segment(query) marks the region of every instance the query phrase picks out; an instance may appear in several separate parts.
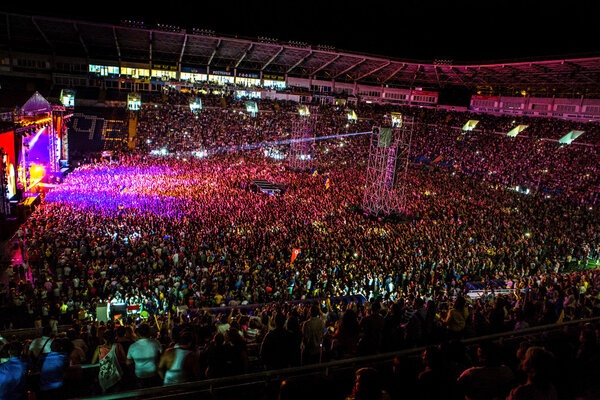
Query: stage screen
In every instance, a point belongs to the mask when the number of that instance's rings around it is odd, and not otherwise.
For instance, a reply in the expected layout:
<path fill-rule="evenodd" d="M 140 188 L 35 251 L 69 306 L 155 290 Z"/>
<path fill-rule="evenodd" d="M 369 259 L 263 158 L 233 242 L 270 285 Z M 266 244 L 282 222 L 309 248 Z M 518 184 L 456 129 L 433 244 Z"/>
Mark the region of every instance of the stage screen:
<path fill-rule="evenodd" d="M 49 130 L 47 127 L 45 127 L 38 130 L 33 136 L 29 144 L 29 159 L 31 163 L 40 164 L 49 164 Z"/>
<path fill-rule="evenodd" d="M 202 111 L 202 101 L 200 98 L 196 98 L 192 100 L 190 100 L 190 109 L 192 113 L 198 113 L 201 109 Z"/>
<path fill-rule="evenodd" d="M 141 95 L 138 93 L 129 93 L 128 96 L 128 109 L 131 111 L 136 111 L 140 110 L 141 106 Z"/>
<path fill-rule="evenodd" d="M 392 112 L 391 115 L 391 121 L 392 127 L 400 128 L 402 125 L 403 121 L 402 114 L 398 112 Z"/>
<path fill-rule="evenodd" d="M 48 126 L 40 129 L 31 136 L 29 140 L 29 151 L 30 173 L 30 185 L 28 189 L 30 189 L 42 180 L 48 171 L 50 171 L 49 132 Z M 23 173 L 19 178 L 24 185 L 25 182 L 25 176 Z M 24 167 L 23 162 L 24 164 L 25 155 L 21 159 L 21 167 Z M 22 151 L 26 151 L 24 147 Z M 22 168 L 18 169 L 22 172 Z M 24 146 L 26 143 L 24 140 Z"/>
<path fill-rule="evenodd" d="M 258 107 L 256 102 L 252 101 L 247 101 L 245 104 L 247 112 L 255 114 L 258 113 Z"/>
<path fill-rule="evenodd" d="M 4 153 L 6 153 L 6 172 L 8 180 L 8 198 L 11 199 L 15 195 L 16 191 L 16 156 L 15 152 L 14 131 L 4 133 L 0 134 L 0 148 L 2 148 Z"/>
<path fill-rule="evenodd" d="M 310 116 L 310 112 L 307 106 L 305 105 L 299 105 L 298 108 L 298 114 L 301 116 Z"/>
<path fill-rule="evenodd" d="M 61 92 L 60 98 L 62 103 L 64 107 L 74 107 L 75 97 L 75 92 L 74 90 L 66 89 L 62 89 Z"/>

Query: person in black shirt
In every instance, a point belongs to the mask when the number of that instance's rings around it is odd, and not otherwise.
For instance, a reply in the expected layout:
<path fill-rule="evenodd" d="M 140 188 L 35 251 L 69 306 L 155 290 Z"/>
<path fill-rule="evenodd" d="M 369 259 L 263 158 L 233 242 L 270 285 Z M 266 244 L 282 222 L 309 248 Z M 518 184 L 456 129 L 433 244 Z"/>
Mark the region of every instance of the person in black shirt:
<path fill-rule="evenodd" d="M 299 349 L 293 335 L 285 329 L 286 316 L 281 312 L 277 312 L 275 316 L 275 329 L 268 332 L 263 340 L 260 351 L 260 357 L 266 369 L 279 369 L 288 367 L 293 365 L 296 353 L 299 353 Z"/>

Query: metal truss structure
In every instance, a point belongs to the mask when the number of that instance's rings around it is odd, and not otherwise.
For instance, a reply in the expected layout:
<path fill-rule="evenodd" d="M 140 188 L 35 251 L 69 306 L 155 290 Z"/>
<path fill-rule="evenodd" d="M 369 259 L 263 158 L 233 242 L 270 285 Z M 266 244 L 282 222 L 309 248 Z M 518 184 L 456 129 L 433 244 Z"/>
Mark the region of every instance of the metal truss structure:
<path fill-rule="evenodd" d="M 8 155 L 0 149 L 0 218 L 5 217 L 10 214 L 10 205 L 8 197 L 8 180 L 7 171 Z"/>
<path fill-rule="evenodd" d="M 404 117 L 400 126 L 390 124 L 386 126 L 374 127 L 371 137 L 366 177 L 366 185 L 362 204 L 363 212 L 376 216 L 406 213 L 406 187 L 411 140 L 414 127 L 414 119 L 410 117 Z"/>
<path fill-rule="evenodd" d="M 315 138 L 315 126 L 317 119 L 315 115 L 308 116 L 300 116 L 292 122 L 291 143 L 287 159 L 288 161 L 288 168 L 295 171 L 311 171 L 314 165 L 314 155 L 312 149 Z"/>
<path fill-rule="evenodd" d="M 19 164 L 23 171 L 18 180 L 18 185 L 24 194 L 29 194 L 33 184 L 30 171 L 32 165 L 30 157 L 30 148 L 36 137 L 42 129 L 47 129 L 48 141 L 48 173 L 58 173 L 61 169 L 61 161 L 68 162 L 68 147 L 67 130 L 65 122 L 70 119 L 71 114 L 66 114 L 64 106 L 53 106 L 49 109 L 38 113 L 34 112 L 26 113 L 20 116 L 23 117 L 32 118 L 32 122 L 25 126 L 16 129 L 15 132 L 22 144 Z"/>
<path fill-rule="evenodd" d="M 48 127 L 49 131 L 49 143 L 48 147 L 49 153 L 49 158 L 50 172 L 56 172 L 60 171 L 60 164 L 59 162 L 61 153 L 60 148 L 61 142 L 60 133 L 54 123 Z"/>

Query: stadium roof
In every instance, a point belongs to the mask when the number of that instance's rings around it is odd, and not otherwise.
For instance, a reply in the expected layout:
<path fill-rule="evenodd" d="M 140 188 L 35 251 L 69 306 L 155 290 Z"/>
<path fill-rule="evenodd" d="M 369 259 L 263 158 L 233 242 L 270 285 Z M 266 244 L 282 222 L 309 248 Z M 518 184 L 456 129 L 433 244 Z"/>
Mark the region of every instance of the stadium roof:
<path fill-rule="evenodd" d="M 103 61 L 196 67 L 226 68 L 275 74 L 282 74 L 343 82 L 409 87 L 442 88 L 449 86 L 460 86 L 472 89 L 479 87 L 505 87 L 529 89 L 552 89 L 567 91 L 581 88 L 600 92 L 600 57 L 462 65 L 448 65 L 443 62 L 427 63 L 338 50 L 330 47 L 312 46 L 306 43 L 224 36 L 208 31 L 188 31 L 168 26 L 159 27 L 125 26 L 0 12 L 0 51 L 15 52 L 82 58 L 91 63 Z"/>

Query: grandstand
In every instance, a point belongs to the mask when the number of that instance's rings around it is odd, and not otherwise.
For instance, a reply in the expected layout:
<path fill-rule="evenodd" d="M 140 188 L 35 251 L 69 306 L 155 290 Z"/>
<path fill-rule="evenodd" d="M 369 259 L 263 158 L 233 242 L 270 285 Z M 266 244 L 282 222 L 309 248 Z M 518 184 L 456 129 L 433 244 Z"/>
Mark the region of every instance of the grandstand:
<path fill-rule="evenodd" d="M 597 103 L 586 103 L 588 99 L 600 99 L 600 57 L 462 65 L 447 63 L 425 63 L 343 51 L 305 44 L 242 38 L 198 31 L 168 30 L 158 27 L 127 25 L 112 25 L 35 16 L 2 13 L 0 17 L 0 42 L 6 44 L 0 51 L 3 62 L 2 75 L 37 82 L 44 81 L 51 86 L 114 89 L 121 91 L 155 91 L 169 81 L 185 84 L 207 81 L 221 84 L 268 88 L 279 90 L 286 88 L 301 93 L 312 93 L 325 101 L 330 101 L 339 96 L 359 98 L 363 100 L 436 105 L 440 94 L 452 89 L 460 88 L 474 95 L 520 96 L 521 104 L 510 106 L 515 111 L 531 103 L 547 104 L 548 100 L 536 103 L 532 97 L 549 98 L 552 104 L 545 110 L 596 116 L 600 115 Z M 573 97 L 570 101 L 552 99 Z"/>

